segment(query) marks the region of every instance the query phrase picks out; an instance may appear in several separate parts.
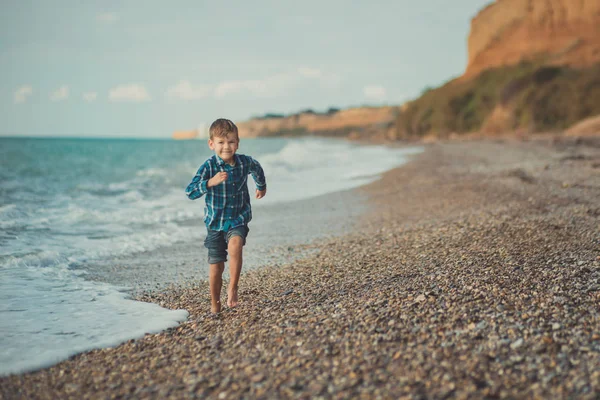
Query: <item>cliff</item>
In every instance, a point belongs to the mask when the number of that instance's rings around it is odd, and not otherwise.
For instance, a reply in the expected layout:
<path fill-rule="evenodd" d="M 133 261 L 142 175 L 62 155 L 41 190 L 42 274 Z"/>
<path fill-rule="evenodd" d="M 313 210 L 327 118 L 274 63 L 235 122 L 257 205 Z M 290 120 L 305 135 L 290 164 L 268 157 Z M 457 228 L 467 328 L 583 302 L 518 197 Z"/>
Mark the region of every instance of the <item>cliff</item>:
<path fill-rule="evenodd" d="M 525 60 L 541 60 L 546 64 L 579 67 L 589 66 L 600 61 L 600 0 L 497 0 L 485 8 L 472 20 L 470 33 L 468 39 L 468 64 L 463 78 L 470 78 L 487 69 L 507 65 L 513 65 Z"/>
<path fill-rule="evenodd" d="M 238 124 L 240 137 L 275 136 L 319 135 L 324 136 L 346 136 L 352 138 L 372 137 L 377 136 L 384 138 L 388 135 L 392 135 L 395 131 L 389 128 L 396 116 L 397 107 L 380 107 L 376 108 L 362 107 L 327 113 L 304 112 L 284 117 L 256 118 Z"/>
<path fill-rule="evenodd" d="M 595 115 L 597 116 L 590 117 L 581 121 L 570 128 L 565 132 L 569 136 L 573 136 L 596 135 L 600 135 L 600 115 Z"/>
<path fill-rule="evenodd" d="M 600 0 L 496 0 L 482 10 L 472 19 L 468 42 L 468 62 L 464 75 L 428 92 L 406 105 L 396 120 L 396 137 L 405 138 L 430 136 L 443 136 L 471 132 L 490 134 L 501 134 L 511 132 L 561 132 L 583 120 L 600 114 Z M 589 122 L 571 130 L 572 134 L 597 129 Z"/>
<path fill-rule="evenodd" d="M 173 132 L 172 137 L 173 139 L 178 140 L 185 140 L 194 139 L 198 136 L 198 132 L 195 130 L 190 130 L 188 131 L 177 131 Z"/>

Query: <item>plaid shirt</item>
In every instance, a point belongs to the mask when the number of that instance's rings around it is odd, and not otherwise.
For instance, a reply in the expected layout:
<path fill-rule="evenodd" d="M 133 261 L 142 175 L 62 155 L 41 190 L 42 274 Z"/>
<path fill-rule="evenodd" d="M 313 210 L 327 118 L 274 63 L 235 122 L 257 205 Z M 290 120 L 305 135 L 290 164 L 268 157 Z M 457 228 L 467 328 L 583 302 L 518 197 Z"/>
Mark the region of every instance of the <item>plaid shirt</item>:
<path fill-rule="evenodd" d="M 186 194 L 192 201 L 206 195 L 205 217 L 204 221 L 210 230 L 224 231 L 247 224 L 252 218 L 250 199 L 247 184 L 248 175 L 251 174 L 256 184 L 257 190 L 266 190 L 266 181 L 262 167 L 257 161 L 247 155 L 234 154 L 235 163 L 234 167 L 228 164 L 215 154 L 203 163 L 186 189 Z M 219 185 L 208 188 L 207 183 L 213 176 L 223 171 L 228 173 L 227 180 Z"/>

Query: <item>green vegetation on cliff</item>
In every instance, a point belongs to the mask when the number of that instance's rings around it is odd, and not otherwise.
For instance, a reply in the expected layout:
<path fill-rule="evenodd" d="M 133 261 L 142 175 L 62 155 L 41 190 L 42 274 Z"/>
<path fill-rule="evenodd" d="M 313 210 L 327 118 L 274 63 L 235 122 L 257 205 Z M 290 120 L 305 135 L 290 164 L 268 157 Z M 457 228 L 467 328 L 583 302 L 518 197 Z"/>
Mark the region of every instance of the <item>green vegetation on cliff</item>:
<path fill-rule="evenodd" d="M 576 69 L 559 66 L 544 66 L 533 63 L 522 63 L 517 65 L 491 69 L 470 80 L 454 80 L 438 88 L 425 91 L 421 97 L 405 105 L 398 114 L 396 125 L 397 137 L 416 137 L 431 134 L 440 135 L 478 131 L 503 132 L 518 130 L 535 131 L 553 131 L 562 130 L 587 117 L 600 114 L 600 64 L 584 69 Z"/>
<path fill-rule="evenodd" d="M 292 116 L 303 114 L 326 115 L 332 115 L 340 111 L 340 108 L 335 107 L 331 107 L 322 112 L 316 111 L 310 108 L 304 109 L 296 113 L 292 113 L 288 115 L 280 113 L 265 113 L 267 114 L 252 117 L 252 119 L 262 120 L 267 119 L 280 119 Z"/>

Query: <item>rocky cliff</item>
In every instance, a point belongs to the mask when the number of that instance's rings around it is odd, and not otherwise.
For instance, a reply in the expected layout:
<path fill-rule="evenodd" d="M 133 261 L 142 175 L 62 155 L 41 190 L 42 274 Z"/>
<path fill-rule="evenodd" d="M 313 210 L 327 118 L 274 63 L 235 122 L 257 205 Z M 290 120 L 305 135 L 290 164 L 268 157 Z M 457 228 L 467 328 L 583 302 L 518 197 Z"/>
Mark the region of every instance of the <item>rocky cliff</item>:
<path fill-rule="evenodd" d="M 177 131 L 173 132 L 172 137 L 173 139 L 178 140 L 186 140 L 193 139 L 197 138 L 198 134 L 199 133 L 195 130 L 189 130 L 185 131 Z"/>
<path fill-rule="evenodd" d="M 396 116 L 397 107 L 380 107 L 376 108 L 366 107 L 354 108 L 327 113 L 304 112 L 284 117 L 256 118 L 238 124 L 240 137 L 275 136 L 273 135 L 284 136 L 312 135 L 331 136 L 346 136 L 352 138 L 372 137 L 377 136 L 382 139 L 394 132 L 390 127 Z"/>
<path fill-rule="evenodd" d="M 484 9 L 472 20 L 468 43 L 468 63 L 464 78 L 470 78 L 489 68 L 516 64 L 523 60 L 541 60 L 548 64 L 580 67 L 587 66 L 600 61 L 600 0 L 497 0 Z"/>

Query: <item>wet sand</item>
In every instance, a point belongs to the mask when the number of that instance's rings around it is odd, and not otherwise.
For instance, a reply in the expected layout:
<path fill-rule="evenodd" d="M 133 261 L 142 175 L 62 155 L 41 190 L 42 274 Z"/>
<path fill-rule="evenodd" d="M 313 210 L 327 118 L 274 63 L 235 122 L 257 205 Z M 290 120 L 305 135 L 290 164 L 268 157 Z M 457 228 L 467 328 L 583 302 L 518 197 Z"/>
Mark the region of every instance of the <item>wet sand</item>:
<path fill-rule="evenodd" d="M 357 190 L 369 197 L 370 209 L 357 222 L 355 233 L 314 244 L 315 254 L 287 265 L 259 268 L 242 275 L 239 308 L 211 317 L 207 285 L 202 282 L 139 295 L 143 300 L 190 311 L 190 319 L 178 327 L 115 347 L 81 354 L 45 370 L 0 379 L 0 398 L 411 398 L 596 398 L 600 397 L 600 138 L 543 137 L 532 140 L 499 139 L 431 144 L 409 164 L 389 172 L 380 180 Z"/>

